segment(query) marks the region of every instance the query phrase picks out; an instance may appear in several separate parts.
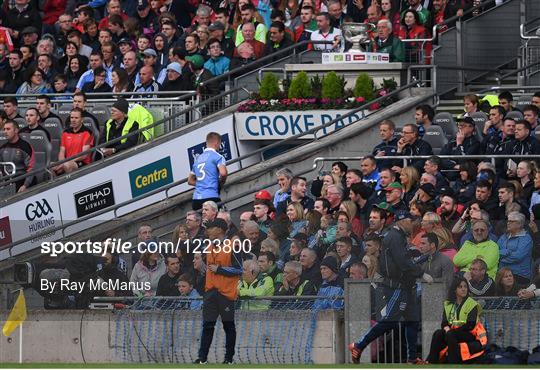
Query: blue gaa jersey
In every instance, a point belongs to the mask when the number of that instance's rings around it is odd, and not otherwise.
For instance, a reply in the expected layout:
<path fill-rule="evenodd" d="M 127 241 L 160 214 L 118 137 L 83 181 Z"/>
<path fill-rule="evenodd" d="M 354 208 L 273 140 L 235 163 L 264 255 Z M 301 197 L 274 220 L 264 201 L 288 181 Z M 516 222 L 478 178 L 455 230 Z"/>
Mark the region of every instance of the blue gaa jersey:
<path fill-rule="evenodd" d="M 194 200 L 213 198 L 219 198 L 219 193 L 218 189 L 219 185 L 219 173 L 218 166 L 225 165 L 226 162 L 224 157 L 211 148 L 206 148 L 195 160 L 192 168 L 192 172 L 196 177 L 196 183 L 193 198 Z"/>

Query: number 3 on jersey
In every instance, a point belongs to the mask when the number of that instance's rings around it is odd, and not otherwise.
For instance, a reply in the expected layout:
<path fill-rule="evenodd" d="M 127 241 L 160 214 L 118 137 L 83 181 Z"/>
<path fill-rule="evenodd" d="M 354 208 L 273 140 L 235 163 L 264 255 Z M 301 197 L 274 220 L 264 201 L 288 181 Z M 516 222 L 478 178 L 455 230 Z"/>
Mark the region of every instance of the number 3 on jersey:
<path fill-rule="evenodd" d="M 204 171 L 205 163 L 201 163 L 197 165 L 198 172 L 200 173 L 200 176 L 197 176 L 197 180 L 200 181 L 201 181 L 205 178 L 206 174 L 205 169 Z"/>

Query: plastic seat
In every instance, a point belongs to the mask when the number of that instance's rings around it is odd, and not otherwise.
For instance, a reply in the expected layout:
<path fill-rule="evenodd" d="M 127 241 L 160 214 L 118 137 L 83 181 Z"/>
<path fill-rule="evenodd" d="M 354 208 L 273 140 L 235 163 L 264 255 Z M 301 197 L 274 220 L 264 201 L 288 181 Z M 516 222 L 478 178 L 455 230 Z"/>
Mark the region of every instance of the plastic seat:
<path fill-rule="evenodd" d="M 13 120 L 18 124 L 20 129 L 21 129 L 27 126 L 26 120 L 24 118 L 20 117 L 16 118 Z"/>
<path fill-rule="evenodd" d="M 98 129 L 96 128 L 92 119 L 88 117 L 84 117 L 83 120 L 83 125 L 91 130 L 94 137 L 94 146 L 95 146 L 99 143 L 100 137 L 100 133 Z"/>
<path fill-rule="evenodd" d="M 46 119 L 41 125 L 43 127 L 48 131 L 51 137 L 52 150 L 51 157 L 51 161 L 57 161 L 61 142 L 61 138 L 63 131 L 63 125 L 61 121 L 55 117 L 51 117 Z"/>
<path fill-rule="evenodd" d="M 67 120 L 73 107 L 72 105 L 66 104 L 62 104 L 64 105 L 60 105 L 57 111 L 55 112 L 60 118 L 63 123 Z"/>
<path fill-rule="evenodd" d="M 433 149 L 434 154 L 439 155 L 443 147 L 448 143 L 448 139 L 443 131 L 442 127 L 436 125 L 432 125 L 428 127 L 424 135 L 423 139 L 431 145 Z"/>
<path fill-rule="evenodd" d="M 508 112 L 505 116 L 505 120 L 507 118 L 511 118 L 515 120 L 521 120 L 523 119 L 523 115 L 521 112 L 517 111 L 510 111 L 512 112 Z"/>
<path fill-rule="evenodd" d="M 98 121 L 100 125 L 100 130 L 110 118 L 110 108 L 104 105 L 96 105 L 92 107 L 90 107 L 87 109 L 90 113 L 94 115 Z"/>
<path fill-rule="evenodd" d="M 485 124 L 488 119 L 488 116 L 483 112 L 479 111 L 470 114 L 470 117 L 474 120 L 475 124 L 476 135 L 480 142 L 483 140 L 483 134 L 482 134 Z"/>
<path fill-rule="evenodd" d="M 441 127 L 443 131 L 447 138 L 454 138 L 458 130 L 457 125 L 451 113 L 447 112 L 441 112 L 436 114 L 433 120 L 433 124 Z"/>
<path fill-rule="evenodd" d="M 31 144 L 34 150 L 35 162 L 34 169 L 38 169 L 45 168 L 49 166 L 51 162 L 52 149 L 52 145 L 44 134 L 37 132 L 31 133 L 24 133 L 20 134 L 21 138 Z M 49 175 L 47 171 L 43 171 L 36 174 L 35 176 L 38 183 L 45 181 L 49 179 Z"/>
<path fill-rule="evenodd" d="M 516 102 L 516 107 L 521 110 L 526 106 L 532 104 L 532 95 L 521 95 Z"/>

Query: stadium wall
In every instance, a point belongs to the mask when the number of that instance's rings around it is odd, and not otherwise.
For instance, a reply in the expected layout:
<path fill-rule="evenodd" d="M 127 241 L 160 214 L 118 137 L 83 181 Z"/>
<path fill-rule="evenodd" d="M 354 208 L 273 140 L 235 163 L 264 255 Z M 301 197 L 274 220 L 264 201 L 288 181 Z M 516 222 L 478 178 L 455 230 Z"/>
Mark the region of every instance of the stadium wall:
<path fill-rule="evenodd" d="M 104 310 L 77 311 L 73 310 L 48 311 L 44 310 L 30 310 L 23 328 L 23 362 L 72 363 L 116 363 L 129 361 L 138 362 L 159 362 L 188 363 L 196 359 L 201 321 L 201 312 L 186 311 L 176 312 L 178 319 L 183 315 L 191 316 L 186 320 L 179 320 L 179 332 L 175 332 L 174 340 L 182 341 L 182 345 L 175 345 L 175 355 L 159 356 L 170 343 L 163 345 L 161 339 L 141 349 L 137 338 L 129 338 L 131 345 L 126 349 L 121 313 Z M 310 348 L 296 347 L 295 341 L 301 340 L 292 333 L 276 349 L 269 345 L 262 349 L 263 345 L 254 339 L 252 331 L 245 328 L 251 328 L 274 333 L 287 330 L 283 324 L 294 326 L 291 322 L 283 320 L 283 316 L 287 311 L 270 310 L 258 313 L 260 321 L 250 320 L 250 312 L 237 312 L 237 361 L 244 363 L 297 363 L 307 356 L 316 364 L 343 363 L 343 314 L 338 311 L 322 311 L 317 314 L 315 327 L 312 338 L 307 338 L 312 344 Z M 0 363 L 17 363 L 19 354 L 19 330 L 15 330 L 10 337 L 1 336 Z M 138 311 L 137 323 L 158 321 L 167 326 L 170 322 L 170 318 L 164 316 L 163 312 Z M 213 362 L 222 361 L 224 353 L 223 340 L 219 323 L 209 360 Z M 306 315 L 307 326 L 311 325 L 311 311 L 300 311 L 296 314 L 292 311 L 287 312 L 301 320 L 302 315 Z M 145 341 L 150 332 L 150 326 L 143 324 L 138 334 L 141 340 Z M 0 318 L 4 321 L 8 313 L 2 310 Z M 160 338 L 160 333 L 152 334 Z"/>

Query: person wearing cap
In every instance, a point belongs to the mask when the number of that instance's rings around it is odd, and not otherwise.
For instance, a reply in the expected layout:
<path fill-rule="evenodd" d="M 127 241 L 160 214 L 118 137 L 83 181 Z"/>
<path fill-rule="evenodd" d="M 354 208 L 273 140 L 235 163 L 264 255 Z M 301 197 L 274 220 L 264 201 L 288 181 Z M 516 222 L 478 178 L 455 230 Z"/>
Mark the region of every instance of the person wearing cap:
<path fill-rule="evenodd" d="M 139 123 L 133 119 L 128 117 L 129 103 L 123 98 L 119 98 L 113 105 L 111 109 L 111 118 L 105 124 L 105 132 L 101 138 L 100 143 L 106 143 L 112 140 L 136 131 L 139 129 Z M 132 135 L 110 144 L 101 150 L 104 156 L 108 157 L 116 153 L 133 147 L 137 145 L 139 140 L 139 135 Z"/>
<path fill-rule="evenodd" d="M 213 81 L 207 84 L 205 82 L 209 80 L 214 78 L 211 72 L 204 67 L 205 62 L 203 57 L 199 54 L 196 54 L 192 56 L 186 56 L 186 60 L 190 62 L 193 70 L 193 89 L 197 90 L 203 97 L 209 97 L 214 96 L 219 94 L 219 84 L 217 81 Z"/>
<path fill-rule="evenodd" d="M 402 136 L 397 143 L 397 147 L 396 156 L 428 156 L 433 155 L 433 151 L 431 145 L 427 142 L 419 138 L 418 126 L 415 124 L 407 124 L 403 126 L 402 132 Z M 419 159 L 411 160 L 409 165 L 414 166 L 421 174 L 425 160 Z M 397 172 L 401 170 L 400 166 L 394 166 L 392 169 Z"/>
<path fill-rule="evenodd" d="M 481 154 L 481 144 L 475 134 L 475 121 L 470 117 L 463 117 L 458 120 L 458 131 L 455 138 L 451 139 L 442 149 L 440 154 L 443 155 L 466 156 L 473 155 L 477 155 Z M 459 164 L 455 164 L 454 168 L 459 170 Z"/>
<path fill-rule="evenodd" d="M 35 51 L 39 38 L 39 34 L 38 30 L 34 27 L 32 26 L 28 26 L 30 27 L 26 27 L 22 30 L 20 38 L 22 38 L 21 39 L 19 43 L 21 48 L 24 46 L 32 47 Z"/>
<path fill-rule="evenodd" d="M 256 218 L 256 221 L 259 226 L 260 230 L 267 234 L 268 234 L 271 225 L 273 221 L 270 217 L 271 207 L 273 208 L 270 200 L 263 194 L 259 194 L 265 191 L 261 191 L 255 196 L 259 195 L 260 197 L 255 199 L 254 206 L 254 211 L 253 213 Z"/>
<path fill-rule="evenodd" d="M 157 54 L 155 50 L 150 48 L 146 48 L 142 53 L 143 65 L 151 67 L 157 83 L 161 86 L 164 82 L 167 76 L 166 68 L 161 68 L 157 61 Z"/>
<path fill-rule="evenodd" d="M 196 186 L 193 194 L 192 209 L 197 210 L 201 208 L 204 202 L 211 200 L 217 203 L 221 202 L 219 193 L 221 188 L 225 183 L 227 176 L 227 171 L 225 158 L 218 152 L 221 146 L 221 135 L 215 132 L 209 132 L 206 137 L 206 147 L 202 153 L 195 160 L 188 178 L 188 185 Z"/>
<path fill-rule="evenodd" d="M 208 42 L 208 46 L 209 54 L 210 58 L 205 62 L 204 67 L 207 70 L 211 72 L 213 76 L 219 76 L 228 72 L 230 67 L 230 59 L 224 55 L 223 56 L 220 40 L 212 38 Z"/>
<path fill-rule="evenodd" d="M 153 26 L 157 19 L 158 15 L 151 10 L 150 2 L 147 0 L 137 0 L 137 13 L 134 18 L 138 21 L 139 26 L 142 30 L 144 34 L 149 34 L 149 35 L 153 34 Z"/>
<path fill-rule="evenodd" d="M 389 206 L 393 208 L 394 212 L 401 210 L 408 210 L 408 208 L 401 198 L 402 197 L 403 189 L 402 185 L 398 182 L 392 182 L 384 189 L 386 193 L 386 202 Z"/>
<path fill-rule="evenodd" d="M 225 236 L 227 229 L 227 224 L 224 220 L 217 218 L 206 226 L 207 238 L 213 241 L 209 251 L 206 255 L 206 261 L 207 265 L 205 286 L 203 298 L 203 325 L 198 357 L 194 363 L 201 364 L 207 363 L 207 358 L 212 341 L 217 318 L 220 317 L 225 331 L 225 356 L 224 363 L 228 364 L 232 363 L 235 351 L 236 331 L 234 319 L 235 311 L 235 302 L 238 297 L 238 286 L 242 270 L 242 258 L 241 254 L 222 248 L 225 242 Z M 217 245 L 218 240 L 221 244 Z"/>
<path fill-rule="evenodd" d="M 182 67 L 178 62 L 174 62 L 169 64 L 166 68 L 166 77 L 162 85 L 161 91 L 187 91 L 185 81 L 182 77 Z"/>
<path fill-rule="evenodd" d="M 407 356 L 408 362 L 417 362 L 417 342 L 419 313 L 416 295 L 416 279 L 423 276 L 422 268 L 414 262 L 408 252 L 408 238 L 412 235 L 414 228 L 413 217 L 409 212 L 400 210 L 394 214 L 394 224 L 383 232 L 381 252 L 379 258 L 379 272 L 383 277 L 382 287 L 386 300 L 386 304 L 382 311 L 382 316 L 377 322 L 359 341 L 351 343 L 348 348 L 351 353 L 353 363 L 359 363 L 363 350 L 374 340 L 395 327 L 397 321 L 401 318 L 405 318 L 405 334 L 407 341 Z"/>
<path fill-rule="evenodd" d="M 210 38 L 219 40 L 221 47 L 222 52 L 223 51 L 224 55 L 231 59 L 233 55 L 235 45 L 231 38 L 225 36 L 227 32 L 228 23 L 224 25 L 222 22 L 217 19 L 214 23 L 210 24 L 208 30 L 210 34 Z M 217 17 L 219 18 L 219 11 L 218 9 Z"/>
<path fill-rule="evenodd" d="M 39 13 L 39 10 L 34 7 L 30 2 L 30 0 L 16 0 L 14 6 L 9 8 L 5 15 L 3 26 L 8 28 L 11 36 L 15 39 L 18 39 L 19 43 L 22 41 L 22 33 L 24 33 L 26 27 L 34 27 L 38 35 L 38 37 L 42 28 L 42 19 Z"/>
<path fill-rule="evenodd" d="M 313 306 L 313 310 L 328 309 L 342 309 L 344 304 L 343 299 L 335 299 L 338 297 L 343 297 L 344 292 L 343 287 L 343 277 L 340 275 L 338 263 L 335 257 L 331 256 L 326 256 L 322 261 L 320 265 L 320 270 L 322 278 L 322 283 L 317 294 L 318 297 Z"/>
<path fill-rule="evenodd" d="M 133 45 L 131 39 L 127 37 L 122 37 L 116 42 L 118 46 L 121 56 L 123 56 L 129 51 L 133 51 Z M 114 41 L 114 35 L 113 37 L 113 43 Z"/>

